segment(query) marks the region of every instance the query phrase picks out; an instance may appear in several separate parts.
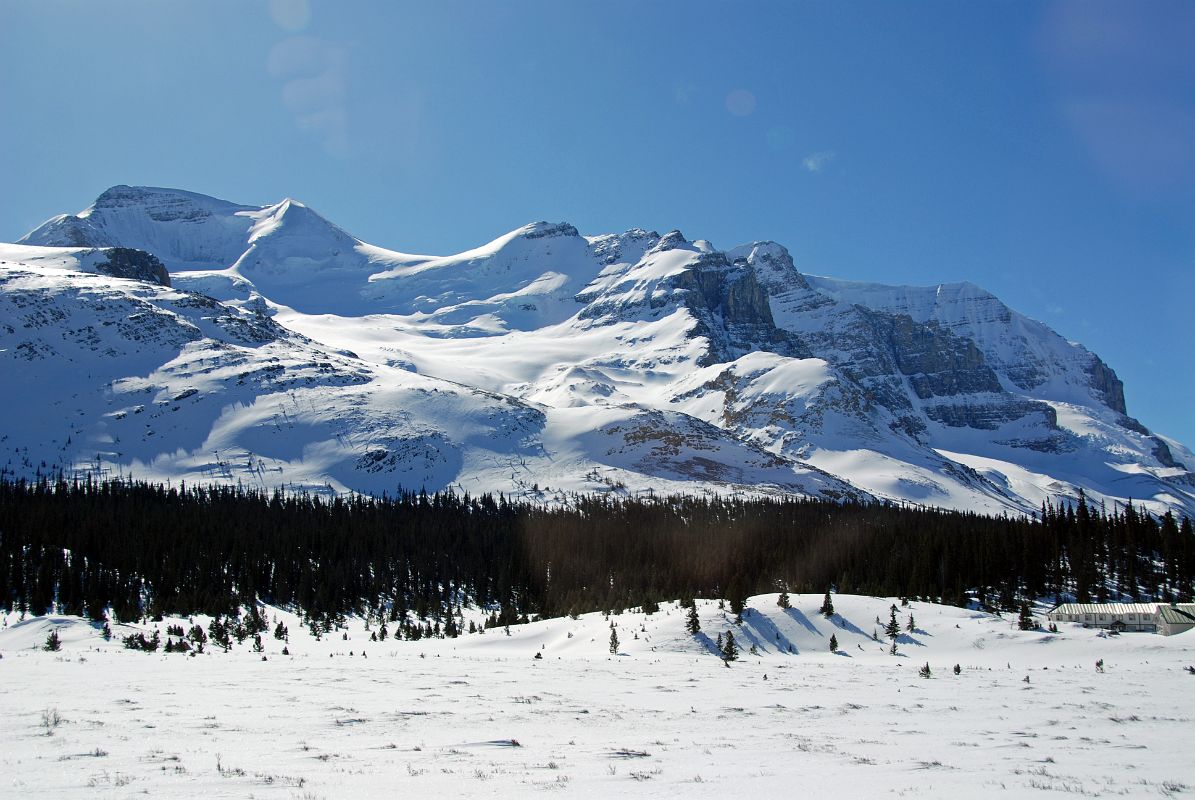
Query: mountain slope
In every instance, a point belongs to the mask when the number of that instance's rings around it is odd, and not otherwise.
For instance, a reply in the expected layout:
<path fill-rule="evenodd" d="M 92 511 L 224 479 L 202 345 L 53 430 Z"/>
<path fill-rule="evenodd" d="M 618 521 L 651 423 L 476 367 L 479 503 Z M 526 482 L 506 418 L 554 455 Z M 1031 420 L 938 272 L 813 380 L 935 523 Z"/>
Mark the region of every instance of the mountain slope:
<path fill-rule="evenodd" d="M 79 215 L 56 217 L 1 252 L 6 321 L 3 359 L 37 351 L 43 359 L 18 362 L 27 384 L 18 406 L 66 381 L 73 364 L 91 366 L 91 397 L 68 408 L 81 424 L 106 432 L 136 386 L 169 407 L 178 394 L 207 409 L 187 425 L 156 432 L 174 448 L 103 447 L 95 462 L 155 475 L 237 479 L 221 462 L 267 460 L 277 472 L 255 471 L 257 481 L 373 491 L 454 485 L 548 496 L 547 490 L 767 491 L 881 498 L 977 510 L 1025 512 L 1084 490 L 1093 500 L 1195 511 L 1191 452 L 1127 416 L 1120 379 L 1098 357 L 966 282 L 925 288 L 861 284 L 801 274 L 782 245 L 762 241 L 724 251 L 674 231 L 583 236 L 569 224 L 533 223 L 454 257 L 409 255 L 362 243 L 295 200 L 253 208 L 175 190 L 115 186 Z M 41 462 L 79 471 L 90 463 L 50 430 L 22 428 L 8 468 L 19 472 Z M 128 318 L 156 320 L 154 347 L 128 346 L 120 325 Z M 230 377 L 280 367 L 285 378 L 229 386 Z M 152 259 L 168 268 L 170 288 L 127 280 L 154 277 Z M 245 328 L 269 339 L 250 346 L 236 337 Z M 84 315 L 98 300 L 109 305 L 102 321 Z M 75 341 L 91 326 L 94 348 Z M 30 303 L 43 309 L 36 321 L 25 310 Z"/>

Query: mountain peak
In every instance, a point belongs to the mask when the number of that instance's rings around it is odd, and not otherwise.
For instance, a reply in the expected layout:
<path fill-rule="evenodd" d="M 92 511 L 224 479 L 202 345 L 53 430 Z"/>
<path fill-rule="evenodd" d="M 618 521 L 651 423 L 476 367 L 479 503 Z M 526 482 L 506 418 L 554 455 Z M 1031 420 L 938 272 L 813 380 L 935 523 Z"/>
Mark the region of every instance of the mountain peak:
<path fill-rule="evenodd" d="M 672 229 L 659 238 L 655 245 L 651 248 L 651 252 L 665 252 L 685 247 L 691 244 L 678 229 Z"/>
<path fill-rule="evenodd" d="M 784 246 L 772 241 L 758 241 L 727 250 L 727 259 L 733 262 L 742 258 L 755 269 L 761 283 L 767 287 L 772 294 L 779 294 L 788 291 L 809 289 L 809 284 L 796 268 L 790 253 Z"/>
<path fill-rule="evenodd" d="M 242 212 L 253 221 L 247 242 L 253 243 L 270 234 L 277 234 L 303 238 L 317 235 L 326 240 L 330 234 L 338 247 L 350 247 L 357 243 L 356 239 L 303 203 L 288 197 L 278 203 L 253 212 Z"/>
<path fill-rule="evenodd" d="M 537 221 L 524 226 L 515 232 L 523 238 L 530 239 L 564 237 L 579 237 L 579 232 L 574 226 L 566 222 L 552 223 L 544 221 Z"/>
<path fill-rule="evenodd" d="M 226 208 L 246 208 L 234 203 L 198 193 L 163 187 L 122 185 L 111 186 L 98 196 L 90 208 L 80 214 L 81 217 L 93 211 L 102 209 L 153 208 L 186 205 L 207 209 Z"/>

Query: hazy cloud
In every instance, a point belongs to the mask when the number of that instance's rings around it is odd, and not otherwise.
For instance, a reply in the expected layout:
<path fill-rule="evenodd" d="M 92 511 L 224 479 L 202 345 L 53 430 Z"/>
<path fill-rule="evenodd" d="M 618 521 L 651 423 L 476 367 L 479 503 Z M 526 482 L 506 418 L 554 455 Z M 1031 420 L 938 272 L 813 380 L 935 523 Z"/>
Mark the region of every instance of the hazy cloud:
<path fill-rule="evenodd" d="M 802 164 L 805 169 L 810 172 L 816 173 L 821 171 L 826 167 L 835 159 L 836 155 L 835 151 L 822 151 L 808 155 L 802 160 Z"/>
<path fill-rule="evenodd" d="M 297 127 L 316 137 L 330 155 L 347 156 L 349 149 L 349 128 L 347 107 L 348 89 L 348 52 L 343 48 L 310 36 L 296 36 L 279 42 L 270 52 L 267 67 L 272 76 L 283 81 L 281 96 L 284 105 L 294 116 Z"/>

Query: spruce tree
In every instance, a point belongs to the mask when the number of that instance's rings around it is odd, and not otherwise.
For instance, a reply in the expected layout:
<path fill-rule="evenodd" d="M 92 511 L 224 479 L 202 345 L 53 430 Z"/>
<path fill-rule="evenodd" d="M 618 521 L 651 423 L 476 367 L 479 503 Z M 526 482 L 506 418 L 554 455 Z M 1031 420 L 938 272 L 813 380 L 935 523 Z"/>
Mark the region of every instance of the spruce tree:
<path fill-rule="evenodd" d="M 896 617 L 895 605 L 892 608 L 889 622 L 885 628 L 885 634 L 892 642 L 890 651 L 894 656 L 897 651 L 897 640 L 901 633 L 901 629 Z"/>
<path fill-rule="evenodd" d="M 1036 628 L 1036 624 L 1033 618 L 1030 606 L 1027 601 L 1021 603 L 1018 619 L 1018 626 L 1020 630 L 1032 630 Z"/>
<path fill-rule="evenodd" d="M 700 632 L 701 628 L 700 621 L 694 603 L 689 609 L 686 620 L 686 629 L 689 634 L 694 635 Z"/>
<path fill-rule="evenodd" d="M 838 652 L 838 641 L 836 635 L 832 634 L 829 643 L 829 648 L 831 652 Z"/>
<path fill-rule="evenodd" d="M 61 650 L 61 642 L 58 634 L 57 629 L 52 629 L 46 638 L 43 648 L 45 651 L 56 652 Z"/>
<path fill-rule="evenodd" d="M 729 602 L 731 613 L 735 614 L 735 622 L 738 624 L 742 624 L 743 619 L 742 615 L 744 610 L 745 604 L 743 600 L 738 598 L 731 598 L 730 603 Z"/>
<path fill-rule="evenodd" d="M 835 612 L 833 603 L 831 597 L 831 593 L 828 588 L 824 597 L 823 603 L 819 611 L 827 619 L 833 616 Z"/>
<path fill-rule="evenodd" d="M 913 615 L 910 613 L 907 624 L 906 630 L 911 633 L 915 631 L 915 623 Z"/>
<path fill-rule="evenodd" d="M 729 662 L 737 660 L 739 651 L 732 632 L 728 630 L 722 647 L 722 657 L 724 661 Z"/>
<path fill-rule="evenodd" d="M 611 628 L 611 631 L 609 643 L 609 650 L 611 654 L 617 654 L 619 650 L 619 640 L 615 629 Z"/>
<path fill-rule="evenodd" d="M 777 604 L 780 608 L 785 609 L 791 608 L 791 604 L 789 595 L 787 591 L 783 590 L 778 597 Z"/>

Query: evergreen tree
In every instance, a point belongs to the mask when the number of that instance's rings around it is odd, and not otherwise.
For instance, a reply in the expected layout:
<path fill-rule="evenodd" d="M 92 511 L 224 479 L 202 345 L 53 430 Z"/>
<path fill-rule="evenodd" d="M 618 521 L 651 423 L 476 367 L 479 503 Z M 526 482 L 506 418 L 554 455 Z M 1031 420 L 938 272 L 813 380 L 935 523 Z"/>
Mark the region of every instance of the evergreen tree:
<path fill-rule="evenodd" d="M 611 628 L 609 643 L 609 650 L 611 654 L 618 654 L 620 643 L 615 629 Z"/>
<path fill-rule="evenodd" d="M 911 633 L 916 630 L 914 617 L 910 612 L 908 619 L 906 628 L 907 632 Z"/>
<path fill-rule="evenodd" d="M 730 662 L 738 659 L 739 650 L 732 631 L 727 631 L 721 650 L 723 661 Z"/>
<path fill-rule="evenodd" d="M 832 634 L 829 643 L 829 648 L 831 652 L 838 652 L 838 641 L 836 635 Z"/>
<path fill-rule="evenodd" d="M 735 615 L 735 620 L 736 624 L 742 624 L 742 617 L 745 606 L 746 598 L 745 593 L 742 589 L 740 580 L 736 576 L 731 582 L 727 591 L 729 604 L 731 613 Z"/>
<path fill-rule="evenodd" d="M 823 603 L 819 611 L 827 619 L 833 616 L 835 612 L 833 603 L 831 597 L 831 593 L 828 588 L 824 597 Z"/>
<path fill-rule="evenodd" d="M 700 622 L 695 605 L 689 607 L 686 622 L 686 629 L 689 634 L 694 635 L 700 632 L 701 628 Z"/>
<path fill-rule="evenodd" d="M 61 642 L 58 634 L 57 629 L 52 629 L 46 638 L 43 648 L 46 651 L 56 652 L 61 650 Z"/>
<path fill-rule="evenodd" d="M 896 618 L 896 610 L 894 605 L 891 610 L 891 615 L 888 623 L 885 628 L 885 633 L 887 637 L 891 639 L 891 646 L 890 651 L 894 656 L 897 652 L 897 641 L 901 633 L 901 629 L 899 623 Z"/>
<path fill-rule="evenodd" d="M 1036 629 L 1037 624 L 1033 617 L 1029 602 L 1025 601 L 1021 603 L 1018 619 L 1018 626 L 1020 630 L 1031 630 Z"/>
<path fill-rule="evenodd" d="M 778 597 L 777 604 L 781 609 L 787 609 L 791 608 L 791 604 L 789 594 L 787 590 L 783 590 Z"/>
<path fill-rule="evenodd" d="M 932 674 L 931 668 L 927 662 L 924 666 L 919 669 L 919 676 L 923 678 L 930 678 Z"/>

